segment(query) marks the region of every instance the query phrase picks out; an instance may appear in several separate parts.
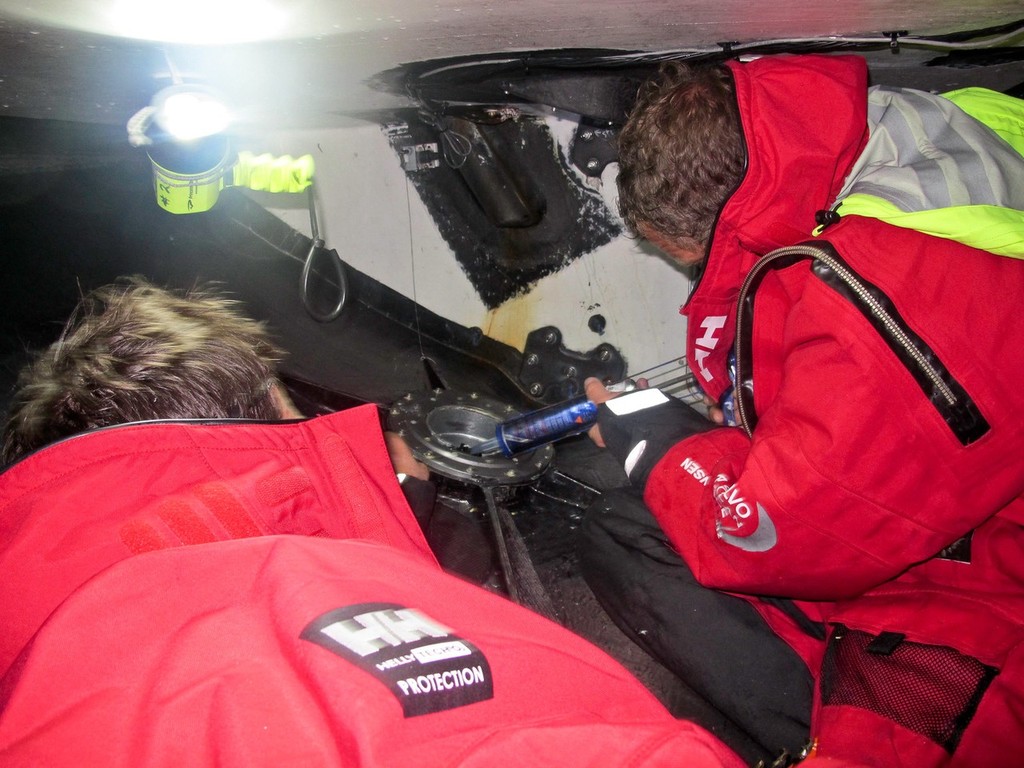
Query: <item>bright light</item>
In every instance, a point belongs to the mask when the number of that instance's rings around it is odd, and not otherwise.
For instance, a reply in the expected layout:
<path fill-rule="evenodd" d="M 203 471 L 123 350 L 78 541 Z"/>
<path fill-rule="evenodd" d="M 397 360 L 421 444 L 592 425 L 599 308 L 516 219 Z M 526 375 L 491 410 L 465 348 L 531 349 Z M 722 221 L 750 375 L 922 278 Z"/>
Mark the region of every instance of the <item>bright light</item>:
<path fill-rule="evenodd" d="M 267 0 L 117 0 L 112 8 L 110 22 L 116 34 L 135 38 L 185 44 L 225 44 L 258 41 L 280 37 L 288 21 L 286 13 Z"/>
<path fill-rule="evenodd" d="M 217 134 L 225 130 L 230 122 L 230 115 L 227 109 L 212 92 L 200 86 L 175 85 L 161 91 L 153 98 L 153 106 L 157 108 L 154 118 L 157 125 L 177 140 L 187 141 Z"/>

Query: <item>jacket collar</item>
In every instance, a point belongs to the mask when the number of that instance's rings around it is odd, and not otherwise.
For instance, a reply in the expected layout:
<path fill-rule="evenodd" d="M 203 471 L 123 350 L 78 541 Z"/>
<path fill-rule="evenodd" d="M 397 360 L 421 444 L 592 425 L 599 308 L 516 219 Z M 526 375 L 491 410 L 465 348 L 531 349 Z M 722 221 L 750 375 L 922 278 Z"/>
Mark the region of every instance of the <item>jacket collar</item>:
<path fill-rule="evenodd" d="M 747 152 L 747 166 L 743 180 L 722 208 L 708 250 L 703 276 L 682 311 L 688 318 L 688 360 L 704 391 L 717 400 L 729 385 L 725 361 L 735 334 L 735 302 L 744 276 L 759 257 L 779 247 L 806 239 L 815 227 L 815 212 L 830 207 L 846 175 L 867 140 L 866 102 L 867 70 L 864 59 L 854 56 L 803 55 L 766 57 L 748 62 L 730 61 Z"/>

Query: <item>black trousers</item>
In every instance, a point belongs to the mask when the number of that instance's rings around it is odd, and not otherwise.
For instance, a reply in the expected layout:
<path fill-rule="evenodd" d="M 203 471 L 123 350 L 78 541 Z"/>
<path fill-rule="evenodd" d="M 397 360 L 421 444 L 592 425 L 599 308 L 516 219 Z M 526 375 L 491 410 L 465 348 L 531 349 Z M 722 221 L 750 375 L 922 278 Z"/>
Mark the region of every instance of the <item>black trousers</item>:
<path fill-rule="evenodd" d="M 621 630 L 674 674 L 723 717 L 709 723 L 699 711 L 692 716 L 751 762 L 777 756 L 784 748 L 794 754 L 808 741 L 814 680 L 800 657 L 770 629 L 748 601 L 700 586 L 634 488 L 608 490 L 588 511 L 582 527 L 579 552 L 583 576 L 601 604 Z"/>

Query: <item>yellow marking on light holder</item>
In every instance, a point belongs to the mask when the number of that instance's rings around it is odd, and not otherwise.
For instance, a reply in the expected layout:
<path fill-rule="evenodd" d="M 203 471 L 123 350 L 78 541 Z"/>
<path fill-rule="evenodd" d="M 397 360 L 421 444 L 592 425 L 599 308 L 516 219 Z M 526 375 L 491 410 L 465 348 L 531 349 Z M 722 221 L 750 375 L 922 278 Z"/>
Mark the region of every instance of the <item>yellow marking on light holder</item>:
<path fill-rule="evenodd" d="M 310 153 L 295 159 L 289 155 L 275 156 L 266 153 L 258 155 L 251 152 L 243 151 L 238 154 L 238 161 L 233 170 L 233 185 L 259 191 L 297 193 L 305 190 L 312 183 L 314 172 L 314 160 Z"/>
<path fill-rule="evenodd" d="M 215 163 L 195 170 L 184 163 L 176 162 L 180 159 L 169 155 L 165 158 L 155 147 L 148 152 L 153 170 L 154 188 L 158 204 L 170 213 L 179 214 L 198 213 L 210 210 L 218 200 L 220 192 L 226 184 L 226 177 L 232 163 L 226 142 L 223 153 Z"/>

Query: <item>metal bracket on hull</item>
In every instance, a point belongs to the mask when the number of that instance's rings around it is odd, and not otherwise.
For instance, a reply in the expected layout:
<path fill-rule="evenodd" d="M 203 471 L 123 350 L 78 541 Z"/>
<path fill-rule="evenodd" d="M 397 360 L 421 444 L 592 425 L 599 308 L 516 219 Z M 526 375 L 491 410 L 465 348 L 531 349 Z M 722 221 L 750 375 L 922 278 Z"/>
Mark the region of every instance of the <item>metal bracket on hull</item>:
<path fill-rule="evenodd" d="M 533 331 L 528 335 L 524 348 L 521 367 L 518 376 L 520 384 L 529 395 L 545 403 L 556 403 L 583 393 L 583 381 L 592 376 L 608 382 L 620 381 L 626 375 L 626 362 L 616 348 L 609 344 L 602 344 L 585 353 L 568 350 L 562 344 L 562 334 L 556 326 L 544 326 Z"/>

